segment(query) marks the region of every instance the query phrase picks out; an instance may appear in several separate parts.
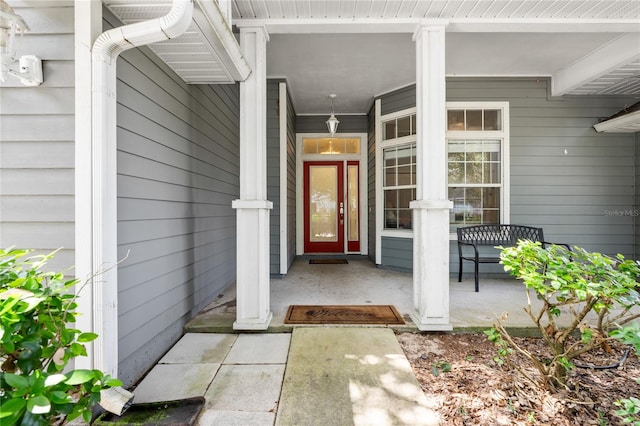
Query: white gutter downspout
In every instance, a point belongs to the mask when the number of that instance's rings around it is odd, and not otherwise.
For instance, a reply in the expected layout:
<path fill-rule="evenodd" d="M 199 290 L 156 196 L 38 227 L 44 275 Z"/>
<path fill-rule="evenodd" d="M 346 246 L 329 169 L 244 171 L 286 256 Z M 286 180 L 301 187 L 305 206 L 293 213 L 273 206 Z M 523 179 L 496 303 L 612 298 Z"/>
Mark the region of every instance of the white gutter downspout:
<path fill-rule="evenodd" d="M 117 245 L 117 208 L 116 129 L 116 64 L 117 56 L 128 49 L 174 38 L 183 34 L 191 26 L 193 10 L 193 0 L 174 0 L 170 12 L 164 17 L 111 29 L 101 34 L 94 43 L 92 53 L 92 237 L 93 330 L 100 336 L 93 343 L 93 368 L 100 369 L 117 378 L 118 371 L 118 303 L 117 264 L 118 260 Z"/>

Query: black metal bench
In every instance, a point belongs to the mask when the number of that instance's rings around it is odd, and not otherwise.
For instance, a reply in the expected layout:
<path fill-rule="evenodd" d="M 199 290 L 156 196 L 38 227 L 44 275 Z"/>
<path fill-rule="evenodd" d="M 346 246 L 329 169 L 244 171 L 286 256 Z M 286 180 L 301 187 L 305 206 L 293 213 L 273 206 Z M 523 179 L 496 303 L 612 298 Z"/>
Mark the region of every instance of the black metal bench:
<path fill-rule="evenodd" d="M 540 241 L 543 246 L 554 244 L 561 245 L 571 249 L 567 244 L 544 242 L 543 228 L 517 225 L 494 224 L 480 225 L 457 228 L 457 234 L 459 257 L 459 269 L 458 282 L 462 281 L 463 261 L 469 261 L 474 262 L 475 292 L 479 292 L 479 263 L 500 263 L 499 252 L 491 253 L 480 253 L 479 246 L 489 246 L 493 247 L 500 246 L 506 247 L 516 245 L 519 240 L 530 240 L 535 242 Z M 465 250 L 464 247 L 472 247 L 474 252 L 471 255 L 470 250 Z"/>

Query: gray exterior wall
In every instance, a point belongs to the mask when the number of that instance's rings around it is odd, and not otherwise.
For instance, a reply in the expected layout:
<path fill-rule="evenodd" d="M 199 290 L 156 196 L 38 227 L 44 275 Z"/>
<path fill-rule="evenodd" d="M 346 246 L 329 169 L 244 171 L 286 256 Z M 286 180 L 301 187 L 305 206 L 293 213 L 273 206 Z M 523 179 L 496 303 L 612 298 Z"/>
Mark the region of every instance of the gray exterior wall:
<path fill-rule="evenodd" d="M 573 97 L 549 98 L 548 79 L 452 79 L 447 80 L 447 101 L 508 101 L 510 105 L 510 148 L 511 210 L 510 223 L 543 227 L 546 240 L 563 242 L 610 254 L 622 253 L 626 256 L 633 256 L 636 243 L 634 236 L 634 216 L 618 212 L 633 211 L 636 205 L 636 137 L 632 134 L 598 133 L 591 127 L 605 117 L 612 115 L 630 103 L 630 97 Z M 383 266 L 403 268 L 399 262 L 403 255 L 394 251 L 403 250 L 410 244 L 408 240 L 386 248 L 383 242 Z M 410 99 L 410 87 L 385 96 L 392 99 L 393 108 L 383 108 L 386 113 L 403 109 L 397 99 Z M 457 245 L 451 242 L 451 272 L 458 273 Z M 502 273 L 500 265 L 483 265 L 483 271 L 490 273 Z"/>
<path fill-rule="evenodd" d="M 403 238 L 381 237 L 381 259 L 382 263 L 381 266 L 387 269 L 409 272 L 413 269 L 413 238 Z"/>
<path fill-rule="evenodd" d="M 376 254 L 376 167 L 376 150 L 375 127 L 375 102 L 367 115 L 368 122 L 367 139 L 368 163 L 367 167 L 368 209 L 368 256 L 375 264 Z"/>
<path fill-rule="evenodd" d="M 296 213 L 296 134 L 296 113 L 288 90 L 287 93 L 287 190 L 287 196 L 288 200 L 287 209 L 287 223 L 288 229 L 287 234 L 288 238 L 287 245 L 288 254 L 287 255 L 288 266 L 289 268 L 295 259 L 296 253 L 296 240 L 297 236 L 296 229 L 296 222 L 297 218 Z"/>
<path fill-rule="evenodd" d="M 411 108 L 416 106 L 416 89 L 415 85 L 412 85 L 390 92 L 379 97 L 381 100 L 381 115 L 385 115 Z"/>
<path fill-rule="evenodd" d="M 319 116 L 297 116 L 296 121 L 296 131 L 299 133 L 328 133 L 326 122 L 329 116 L 330 112 L 329 109 L 327 115 Z M 340 121 L 338 128 L 338 133 L 364 133 L 368 131 L 367 116 L 365 115 L 342 115 L 336 114 L 336 118 Z"/>
<path fill-rule="evenodd" d="M 47 266 L 47 270 L 69 270 L 75 264 L 74 185 L 74 42 L 73 1 L 55 3 L 22 2 L 13 6 L 15 11 L 29 23 L 31 31 L 23 36 L 18 54 L 34 54 L 43 59 L 44 83 L 38 87 L 26 87 L 17 79 L 10 77 L 0 86 L 0 247 L 6 248 L 10 246 L 33 249 L 40 253 L 48 253 L 59 248 L 63 248 Z"/>
<path fill-rule="evenodd" d="M 280 180 L 282 171 L 280 165 L 280 101 L 279 86 L 285 80 L 275 79 L 270 79 L 267 83 L 267 198 L 273 202 L 273 208 L 270 213 L 270 273 L 272 277 L 280 277 L 281 263 L 280 257 L 281 253 L 281 209 Z M 296 116 L 290 96 L 287 91 L 287 168 L 285 172 L 287 176 L 287 240 L 286 244 L 287 254 L 287 267 L 291 265 L 295 257 L 296 231 L 296 137 Z"/>
<path fill-rule="evenodd" d="M 280 199 L 280 138 L 279 133 L 280 129 L 279 120 L 279 84 L 281 80 L 272 79 L 267 81 L 267 199 L 273 203 L 273 208 L 270 212 L 270 272 L 271 276 L 279 276 L 280 270 L 280 208 L 281 204 Z"/>
<path fill-rule="evenodd" d="M 141 377 L 182 335 L 184 324 L 236 279 L 236 215 L 231 206 L 232 200 L 239 198 L 239 87 L 235 85 L 187 85 L 146 47 L 125 52 L 118 60 L 117 70 L 118 176 L 118 258 L 125 258 L 118 270 L 119 294 L 119 377 L 128 386 Z M 120 26 L 119 22 L 105 10 L 106 26 Z"/>

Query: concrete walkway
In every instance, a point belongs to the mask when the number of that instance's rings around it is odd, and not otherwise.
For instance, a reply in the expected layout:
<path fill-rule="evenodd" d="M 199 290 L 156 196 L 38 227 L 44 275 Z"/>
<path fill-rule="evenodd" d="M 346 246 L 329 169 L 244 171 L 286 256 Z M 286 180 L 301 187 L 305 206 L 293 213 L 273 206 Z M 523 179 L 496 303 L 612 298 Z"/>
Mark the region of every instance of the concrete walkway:
<path fill-rule="evenodd" d="M 392 330 L 383 328 L 346 327 L 342 328 L 316 327 L 312 328 L 296 328 L 292 334 L 230 334 L 188 333 L 169 351 L 134 390 L 136 403 L 164 401 L 199 396 L 205 396 L 206 404 L 198 421 L 200 425 L 284 426 L 409 425 L 437 424 L 437 417 L 430 407 Z"/>
<path fill-rule="evenodd" d="M 421 388 L 392 330 L 380 328 L 295 328 L 293 335 L 276 422 L 276 426 L 375 425 L 438 425 L 438 417 Z"/>

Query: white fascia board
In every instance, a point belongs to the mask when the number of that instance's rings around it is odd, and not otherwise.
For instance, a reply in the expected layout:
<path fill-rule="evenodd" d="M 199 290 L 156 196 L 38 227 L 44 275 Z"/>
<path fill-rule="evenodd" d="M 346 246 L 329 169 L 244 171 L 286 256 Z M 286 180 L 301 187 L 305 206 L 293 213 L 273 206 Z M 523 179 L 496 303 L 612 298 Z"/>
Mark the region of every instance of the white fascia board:
<path fill-rule="evenodd" d="M 420 20 L 416 19 L 395 19 L 391 20 L 383 19 L 236 19 L 233 24 L 240 28 L 261 26 L 265 27 L 270 34 L 305 34 L 366 33 L 412 33 Z"/>
<path fill-rule="evenodd" d="M 200 0 L 196 0 L 196 6 L 193 13 L 193 21 L 213 48 L 222 66 L 229 75 L 236 81 L 244 81 L 251 74 L 251 69 L 245 59 L 241 52 L 240 47 L 223 13 L 216 2 Z"/>
<path fill-rule="evenodd" d="M 475 19 L 450 19 L 446 32 L 502 33 L 592 33 L 636 33 L 640 32 L 640 26 L 637 20 L 625 19 L 617 20 L 575 19 L 487 19 L 473 18 Z"/>
<path fill-rule="evenodd" d="M 304 19 L 236 19 L 233 24 L 239 27 L 247 27 L 264 26 L 270 34 L 298 34 L 371 33 L 414 33 L 418 25 L 447 25 L 446 32 L 517 33 L 596 33 L 602 32 L 611 33 L 640 33 L 640 26 L 637 20 L 625 19 L 614 20 L 594 19 L 483 19 L 480 18 L 442 19 L 398 18 L 387 19 L 353 18 L 333 19 L 308 18 Z"/>
<path fill-rule="evenodd" d="M 640 33 L 636 32 L 622 35 L 609 43 L 597 49 L 568 66 L 557 71 L 552 77 L 552 84 L 551 91 L 553 96 L 561 96 L 582 85 L 623 66 L 640 59 Z"/>
<path fill-rule="evenodd" d="M 625 115 L 604 121 L 593 126 L 597 132 L 606 132 L 631 133 L 640 131 L 640 110 Z"/>

